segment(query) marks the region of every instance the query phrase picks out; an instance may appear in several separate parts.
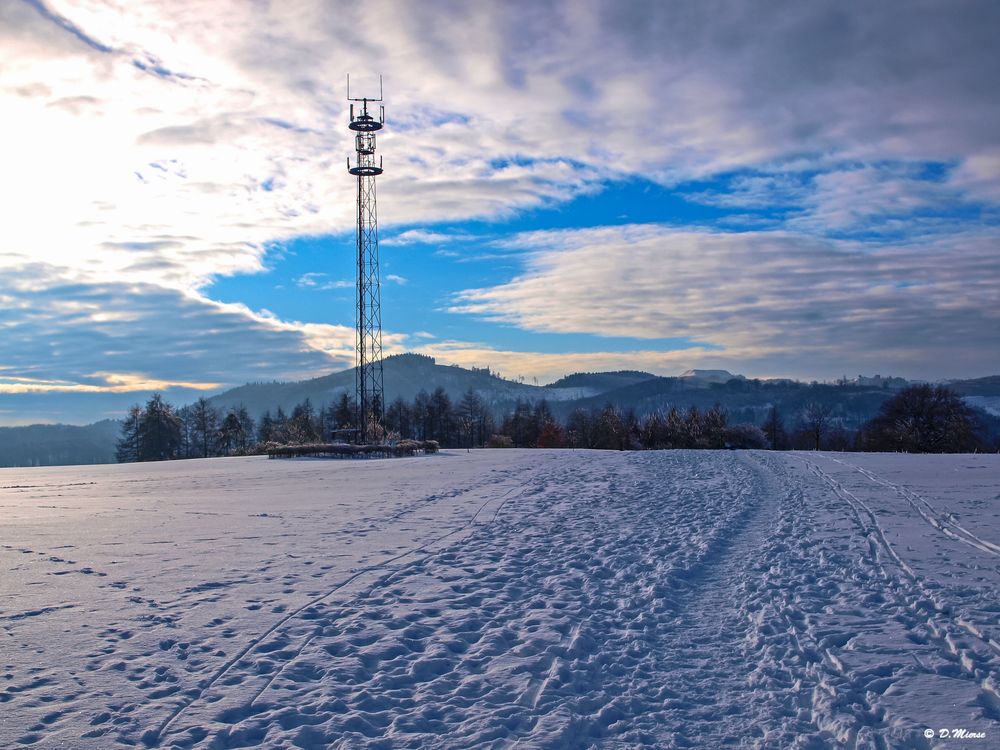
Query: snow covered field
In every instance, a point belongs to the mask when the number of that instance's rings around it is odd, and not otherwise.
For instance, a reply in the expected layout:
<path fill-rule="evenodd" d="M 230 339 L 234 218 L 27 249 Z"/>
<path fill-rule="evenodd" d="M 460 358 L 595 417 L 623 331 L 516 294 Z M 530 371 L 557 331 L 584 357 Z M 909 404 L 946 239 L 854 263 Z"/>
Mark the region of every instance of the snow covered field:
<path fill-rule="evenodd" d="M 635 453 L 505 450 L 383 461 L 223 459 L 138 465 L 0 470 L 0 748 L 208 747 L 377 748 L 551 747 L 992 748 L 1000 747 L 1000 457 L 684 451 Z"/>

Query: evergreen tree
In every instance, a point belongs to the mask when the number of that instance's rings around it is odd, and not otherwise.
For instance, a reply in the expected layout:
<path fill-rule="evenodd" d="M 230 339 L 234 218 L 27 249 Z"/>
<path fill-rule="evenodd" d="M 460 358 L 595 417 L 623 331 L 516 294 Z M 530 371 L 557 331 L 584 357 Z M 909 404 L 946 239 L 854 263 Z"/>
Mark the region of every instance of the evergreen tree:
<path fill-rule="evenodd" d="M 334 412 L 335 429 L 348 429 L 355 426 L 355 417 L 356 407 L 353 399 L 350 398 L 346 392 L 339 397 Z"/>
<path fill-rule="evenodd" d="M 187 405 L 177 411 L 177 415 L 181 420 L 182 424 L 181 445 L 179 451 L 181 458 L 192 458 L 196 457 L 196 449 L 194 444 L 192 428 L 193 424 L 193 406 Z"/>
<path fill-rule="evenodd" d="M 575 448 L 594 448 L 593 421 L 591 415 L 586 409 L 578 408 L 572 412 L 567 420 L 566 430 L 568 446 Z"/>
<path fill-rule="evenodd" d="M 241 453 L 247 453 L 254 436 L 256 427 L 255 422 L 245 406 L 242 403 L 237 410 L 236 415 L 240 425 L 239 440 L 238 447 Z"/>
<path fill-rule="evenodd" d="M 179 457 L 182 439 L 181 435 L 183 427 L 180 419 L 173 411 L 172 407 L 162 399 L 161 395 L 157 393 L 150 398 L 140 420 L 139 461 L 152 461 L 167 460 Z"/>
<path fill-rule="evenodd" d="M 128 414 L 122 424 L 121 435 L 116 445 L 116 458 L 119 463 L 135 462 L 139 460 L 140 452 L 140 434 L 142 418 L 142 408 L 135 404 L 129 410 Z"/>
<path fill-rule="evenodd" d="M 289 443 L 289 420 L 283 409 L 279 406 L 277 409 L 272 425 L 272 435 L 274 442 L 281 443 Z"/>
<path fill-rule="evenodd" d="M 414 399 L 412 412 L 414 429 L 416 438 L 422 440 L 429 439 L 433 428 L 431 422 L 430 396 L 425 389 L 421 389 L 417 394 Z"/>
<path fill-rule="evenodd" d="M 505 419 L 502 429 L 503 433 L 511 437 L 515 447 L 521 448 L 526 447 L 534 447 L 538 435 L 534 425 L 534 419 L 532 407 L 526 400 L 518 399 L 515 404 L 514 412 Z"/>
<path fill-rule="evenodd" d="M 400 397 L 397 397 L 389 406 L 386 412 L 386 426 L 389 431 L 395 433 L 402 439 L 410 439 L 414 437 L 412 410 L 408 404 Z"/>
<path fill-rule="evenodd" d="M 631 450 L 642 448 L 639 420 L 634 409 L 630 407 L 623 417 L 623 422 L 625 430 L 625 435 L 626 447 Z"/>
<path fill-rule="evenodd" d="M 261 416 L 257 434 L 257 443 L 264 444 L 271 442 L 275 442 L 275 434 L 274 421 L 269 410 Z"/>
<path fill-rule="evenodd" d="M 443 445 L 454 445 L 455 421 L 455 416 L 450 398 L 444 388 L 439 386 L 431 395 L 428 404 L 428 418 L 431 428 L 431 439 L 436 440 Z"/>
<path fill-rule="evenodd" d="M 218 432 L 218 445 L 221 451 L 226 455 L 232 455 L 234 449 L 239 447 L 241 443 L 245 445 L 245 437 L 243 434 L 243 428 L 236 410 L 230 410 L 222 422 Z"/>
<path fill-rule="evenodd" d="M 215 454 L 219 417 L 218 413 L 204 397 L 197 399 L 191 410 L 190 440 L 197 456 L 208 457 Z"/>
<path fill-rule="evenodd" d="M 786 435 L 783 421 L 777 407 L 772 405 L 762 429 L 767 439 L 771 450 L 780 450 L 785 448 L 787 443 L 787 435 Z"/>

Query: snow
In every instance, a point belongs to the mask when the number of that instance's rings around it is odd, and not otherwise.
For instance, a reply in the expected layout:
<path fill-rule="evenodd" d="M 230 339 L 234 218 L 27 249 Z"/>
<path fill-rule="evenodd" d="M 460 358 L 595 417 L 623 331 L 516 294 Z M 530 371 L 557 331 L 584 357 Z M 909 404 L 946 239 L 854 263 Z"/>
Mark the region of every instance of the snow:
<path fill-rule="evenodd" d="M 499 450 L 380 461 L 225 459 L 136 465 L 0 470 L 0 747 L 62 748 L 583 747 L 942 748 L 996 747 L 1000 733 L 1000 457 L 706 451 L 620 452 Z M 941 728 L 986 734 L 984 738 L 939 739 Z"/>

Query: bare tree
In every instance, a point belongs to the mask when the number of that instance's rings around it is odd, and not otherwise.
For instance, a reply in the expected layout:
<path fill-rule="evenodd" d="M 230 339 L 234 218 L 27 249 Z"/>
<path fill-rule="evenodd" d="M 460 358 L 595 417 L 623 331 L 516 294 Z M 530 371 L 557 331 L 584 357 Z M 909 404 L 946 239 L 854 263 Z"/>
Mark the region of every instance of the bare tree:
<path fill-rule="evenodd" d="M 944 386 L 933 386 L 924 384 L 905 388 L 884 403 L 878 415 L 867 423 L 862 430 L 861 441 L 864 450 L 918 452 L 959 452 L 972 451 L 986 446 L 981 434 L 982 425 L 977 415 L 958 394 Z"/>
<path fill-rule="evenodd" d="M 823 438 L 829 430 L 831 425 L 831 406 L 818 402 L 810 402 L 806 406 L 802 416 L 803 429 L 808 433 L 814 444 L 814 449 L 819 450 Z"/>

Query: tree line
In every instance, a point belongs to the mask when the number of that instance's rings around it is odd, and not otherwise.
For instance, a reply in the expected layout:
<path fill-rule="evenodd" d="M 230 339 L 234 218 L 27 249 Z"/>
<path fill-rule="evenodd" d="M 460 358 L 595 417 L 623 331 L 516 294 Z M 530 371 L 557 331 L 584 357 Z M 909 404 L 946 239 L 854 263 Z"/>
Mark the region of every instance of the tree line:
<path fill-rule="evenodd" d="M 772 406 L 763 424 L 731 423 L 726 410 L 717 405 L 707 409 L 671 407 L 638 417 L 633 410 L 621 410 L 610 404 L 598 409 L 575 409 L 563 421 L 554 417 L 548 402 L 518 400 L 511 411 L 498 416 L 479 394 L 470 389 L 456 403 L 442 387 L 418 393 L 411 402 L 397 397 L 384 411 L 385 439 L 435 440 L 444 447 L 588 448 L 617 450 L 734 448 L 930 452 L 963 452 L 1000 449 L 998 430 L 991 430 L 982 416 L 945 386 L 916 385 L 902 390 L 884 402 L 878 414 L 856 431 L 845 430 L 828 405 L 816 402 L 787 417 Z M 334 404 L 315 408 L 307 398 L 286 414 L 280 407 L 254 420 L 243 406 L 218 411 L 205 398 L 177 410 L 155 393 L 143 408 L 136 404 L 125 419 L 116 451 L 119 462 L 256 454 L 269 445 L 302 445 L 330 440 L 337 430 L 350 430 L 355 420 L 355 402 L 345 393 Z"/>
<path fill-rule="evenodd" d="M 288 415 L 279 406 L 273 415 L 269 410 L 256 421 L 242 405 L 221 412 L 203 398 L 190 405 L 177 409 L 163 400 L 161 394 L 154 394 L 144 407 L 133 405 L 123 423 L 116 450 L 118 462 L 148 461 L 256 454 L 267 444 L 302 444 L 316 442 L 331 434 L 333 430 L 351 426 L 354 418 L 353 404 L 346 396 L 328 408 L 315 409 L 308 399 L 294 407 Z"/>

